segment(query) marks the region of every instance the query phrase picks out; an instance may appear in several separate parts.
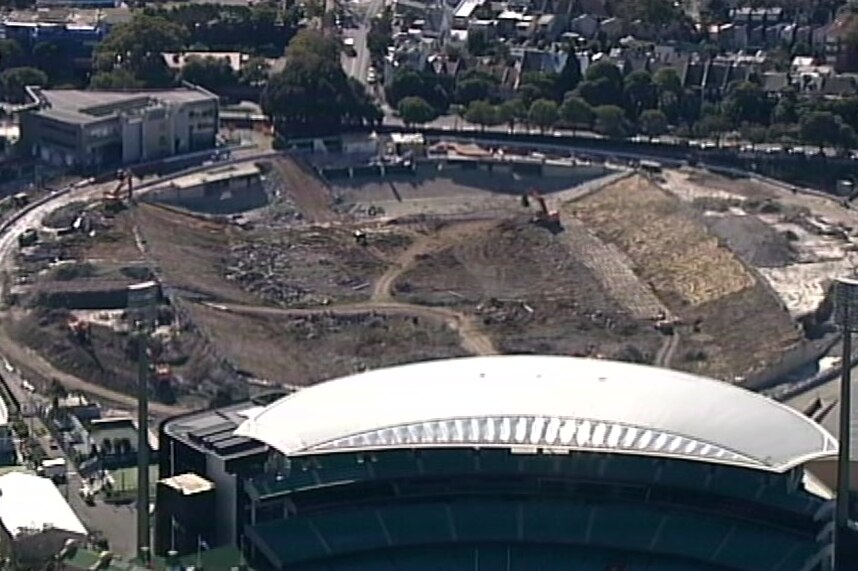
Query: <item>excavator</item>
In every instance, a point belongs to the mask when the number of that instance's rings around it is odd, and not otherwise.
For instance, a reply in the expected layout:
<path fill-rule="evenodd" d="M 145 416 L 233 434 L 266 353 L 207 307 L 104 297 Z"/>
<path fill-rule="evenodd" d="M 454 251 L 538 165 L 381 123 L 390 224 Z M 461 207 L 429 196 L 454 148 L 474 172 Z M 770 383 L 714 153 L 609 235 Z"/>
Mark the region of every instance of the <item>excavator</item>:
<path fill-rule="evenodd" d="M 103 199 L 105 210 L 109 212 L 116 212 L 120 210 L 124 207 L 122 189 L 127 185 L 125 196 L 125 200 L 130 204 L 133 197 L 132 172 L 120 170 L 117 173 L 118 184 L 115 188 L 104 192 Z"/>
<path fill-rule="evenodd" d="M 544 198 L 538 189 L 533 188 L 523 194 L 521 200 L 522 206 L 529 208 L 531 200 L 535 200 L 539 207 L 532 220 L 532 223 L 539 225 L 553 231 L 559 231 L 562 227 L 561 225 L 559 211 L 548 209 Z"/>

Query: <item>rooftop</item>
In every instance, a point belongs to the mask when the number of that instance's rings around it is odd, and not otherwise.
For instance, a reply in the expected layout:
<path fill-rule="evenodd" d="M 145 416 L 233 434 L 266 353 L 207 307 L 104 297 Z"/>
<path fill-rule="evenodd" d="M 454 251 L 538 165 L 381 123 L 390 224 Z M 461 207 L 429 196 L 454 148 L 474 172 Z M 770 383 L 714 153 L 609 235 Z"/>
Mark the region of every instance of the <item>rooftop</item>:
<path fill-rule="evenodd" d="M 122 112 L 142 109 L 158 105 L 173 105 L 216 100 L 217 97 L 202 89 L 182 88 L 159 90 L 116 91 L 104 90 L 91 91 L 87 90 L 62 89 L 52 90 L 32 88 L 32 92 L 41 100 L 42 106 L 38 113 L 45 116 L 55 118 L 61 121 L 84 124 L 96 122 L 115 116 Z"/>
<path fill-rule="evenodd" d="M 212 482 L 194 473 L 186 473 L 163 479 L 160 482 L 180 492 L 184 495 L 191 495 L 212 490 L 216 487 Z"/>
<path fill-rule="evenodd" d="M 58 529 L 85 536 L 88 532 L 55 485 L 50 479 L 18 472 L 13 472 L 0 476 L 0 523 L 14 538 L 31 530 Z"/>
<path fill-rule="evenodd" d="M 719 381 L 675 371 L 625 363 L 555 356 L 494 356 L 441 360 L 384 369 L 334 380 L 291 394 L 263 408 L 244 412 L 249 417 L 234 434 L 258 440 L 289 456 L 331 453 L 348 450 L 431 447 L 465 447 L 542 448 L 554 451 L 588 450 L 675 457 L 782 473 L 811 459 L 836 454 L 836 440 L 824 429 L 800 413 L 760 395 Z"/>
<path fill-rule="evenodd" d="M 264 407 L 252 402 L 243 402 L 214 410 L 196 412 L 170 420 L 165 425 L 164 430 L 172 436 L 199 450 L 212 452 L 222 457 L 227 458 L 265 451 L 267 446 L 253 439 L 235 434 L 237 427 Z"/>

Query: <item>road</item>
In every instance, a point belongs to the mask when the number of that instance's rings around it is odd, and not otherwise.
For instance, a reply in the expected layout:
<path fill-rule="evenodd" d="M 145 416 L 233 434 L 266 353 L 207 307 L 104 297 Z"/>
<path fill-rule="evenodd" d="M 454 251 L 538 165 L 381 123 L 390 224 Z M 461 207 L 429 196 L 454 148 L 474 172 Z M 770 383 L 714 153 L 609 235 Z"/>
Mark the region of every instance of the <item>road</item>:
<path fill-rule="evenodd" d="M 366 41 L 372 20 L 383 10 L 386 0 L 370 0 L 356 5 L 351 5 L 351 10 L 360 14 L 359 18 L 356 18 L 357 27 L 343 30 L 343 37 L 350 37 L 355 39 L 355 55 L 351 56 L 344 54 L 342 58 L 343 67 L 347 75 L 356 79 L 366 85 L 367 73 L 371 63 L 371 58 Z"/>
<path fill-rule="evenodd" d="M 136 547 L 136 520 L 134 506 L 111 506 L 98 501 L 92 506 L 87 505 L 79 495 L 83 481 L 70 457 L 59 447 L 52 443 L 52 439 L 46 425 L 36 411 L 49 406 L 48 400 L 23 388 L 23 378 L 18 370 L 7 363 L 2 372 L 2 377 L 8 390 L 28 413 L 25 420 L 32 434 L 39 435 L 37 439 L 49 458 L 65 458 L 68 468 L 67 483 L 57 486 L 90 533 L 98 531 L 108 542 L 111 550 L 120 555 L 134 555 Z"/>

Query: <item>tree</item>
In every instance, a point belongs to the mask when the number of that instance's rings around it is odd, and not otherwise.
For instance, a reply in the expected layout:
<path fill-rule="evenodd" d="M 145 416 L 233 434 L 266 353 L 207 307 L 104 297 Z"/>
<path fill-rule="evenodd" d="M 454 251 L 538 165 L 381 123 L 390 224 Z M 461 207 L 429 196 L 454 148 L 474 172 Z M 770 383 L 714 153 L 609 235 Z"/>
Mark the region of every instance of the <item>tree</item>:
<path fill-rule="evenodd" d="M 559 116 L 557 103 L 548 99 L 538 99 L 531 104 L 528 114 L 529 121 L 540 129 L 541 132 L 557 123 Z"/>
<path fill-rule="evenodd" d="M 497 125 L 499 119 L 495 107 L 486 101 L 474 101 L 469 106 L 465 117 L 468 122 L 479 125 L 484 129 L 487 126 Z"/>
<path fill-rule="evenodd" d="M 642 132 L 651 139 L 664 134 L 667 132 L 668 124 L 667 118 L 662 111 L 654 109 L 647 109 L 642 112 L 639 118 L 639 124 Z"/>
<path fill-rule="evenodd" d="M 24 54 L 18 42 L 12 39 L 4 39 L 0 41 L 0 71 L 18 66 L 20 65 Z"/>
<path fill-rule="evenodd" d="M 841 122 L 840 117 L 826 111 L 813 111 L 802 116 L 800 122 L 800 135 L 803 140 L 811 144 L 816 145 L 821 149 L 827 144 L 834 143 L 837 139 L 840 133 L 840 128 Z"/>
<path fill-rule="evenodd" d="M 94 89 L 116 90 L 119 89 L 136 89 L 144 86 L 142 81 L 137 80 L 129 70 L 121 69 L 117 69 L 112 71 L 97 73 L 91 78 L 90 87 Z"/>
<path fill-rule="evenodd" d="M 840 149 L 847 150 L 856 147 L 856 133 L 854 128 L 850 125 L 842 122 L 839 127 L 837 135 L 836 146 Z"/>
<path fill-rule="evenodd" d="M 621 3 L 618 13 L 630 21 L 639 21 L 654 31 L 659 31 L 685 19 L 678 3 L 668 0 L 626 0 Z"/>
<path fill-rule="evenodd" d="M 457 82 L 455 87 L 454 98 L 457 103 L 467 106 L 473 101 L 484 100 L 489 97 L 493 84 L 482 77 L 472 77 Z"/>
<path fill-rule="evenodd" d="M 682 92 L 682 81 L 674 68 L 661 68 L 651 77 L 660 95 L 668 92 L 676 94 L 678 97 Z"/>
<path fill-rule="evenodd" d="M 433 120 L 438 116 L 435 109 L 420 97 L 411 96 L 402 99 L 397 107 L 398 112 L 406 126 L 411 126 L 415 124 L 423 124 Z"/>
<path fill-rule="evenodd" d="M 516 122 L 526 121 L 528 114 L 528 109 L 519 98 L 514 98 L 506 101 L 497 107 L 498 119 L 500 122 L 508 124 L 510 131 L 514 130 Z"/>
<path fill-rule="evenodd" d="M 94 68 L 96 75 L 120 69 L 127 71 L 138 81 L 147 87 L 164 87 L 172 84 L 173 78 L 163 59 L 162 53 L 180 50 L 185 44 L 187 33 L 180 25 L 165 18 L 142 13 L 135 15 L 131 21 L 116 25 L 94 51 Z"/>
<path fill-rule="evenodd" d="M 612 105 L 605 105 L 594 108 L 595 120 L 595 131 L 610 138 L 622 138 L 628 135 L 628 124 L 626 119 L 625 112 L 621 107 Z"/>
<path fill-rule="evenodd" d="M 650 74 L 644 70 L 638 70 L 632 72 L 624 78 L 624 94 L 625 98 L 628 103 L 630 112 L 633 117 L 637 117 L 644 109 L 651 109 L 656 106 L 658 99 L 658 92 Z"/>
<path fill-rule="evenodd" d="M 15 103 L 24 103 L 27 99 L 27 94 L 25 88 L 28 86 L 43 86 L 47 84 L 48 80 L 47 75 L 39 69 L 28 67 L 18 67 L 7 69 L 0 74 L 0 85 L 2 85 L 4 97 L 8 101 Z"/>
<path fill-rule="evenodd" d="M 771 121 L 774 123 L 795 123 L 798 119 L 794 97 L 783 96 L 775 106 L 772 112 Z"/>
<path fill-rule="evenodd" d="M 564 94 L 573 90 L 578 86 L 582 78 L 582 74 L 580 66 L 580 62 L 574 50 L 570 50 L 567 55 L 567 59 L 561 72 L 556 80 L 556 88 L 559 93 Z"/>
<path fill-rule="evenodd" d="M 254 57 L 249 59 L 239 73 L 239 82 L 244 85 L 253 86 L 257 86 L 266 82 L 270 71 L 270 65 L 266 59 L 261 57 Z"/>
<path fill-rule="evenodd" d="M 558 80 L 559 76 L 557 74 L 541 72 L 526 72 L 521 76 L 519 89 L 530 89 L 531 103 L 537 99 L 548 99 L 557 100 L 563 95 L 563 91 L 558 88 Z"/>
<path fill-rule="evenodd" d="M 738 125 L 744 122 L 755 123 L 765 123 L 769 116 L 768 107 L 764 93 L 758 84 L 749 81 L 745 81 L 737 84 L 732 88 L 723 103 L 723 113 L 732 121 L 733 125 Z"/>
<path fill-rule="evenodd" d="M 559 110 L 560 119 L 563 125 L 573 128 L 589 128 L 592 124 L 594 116 L 592 107 L 583 99 L 573 95 L 566 97 Z"/>
<path fill-rule="evenodd" d="M 489 45 L 484 34 L 477 31 L 467 35 L 467 51 L 473 56 L 478 57 L 486 55 Z"/>
<path fill-rule="evenodd" d="M 369 32 L 367 34 L 366 41 L 367 47 L 374 61 L 379 61 L 384 57 L 388 47 L 393 43 L 392 32 L 392 16 L 390 8 L 388 6 L 381 15 L 372 20 Z"/>
<path fill-rule="evenodd" d="M 440 84 L 437 76 L 432 73 L 421 73 L 408 69 L 403 69 L 395 72 L 391 83 L 386 90 L 386 97 L 389 104 L 394 107 L 398 105 L 399 101 L 405 97 L 414 96 L 422 98 L 439 112 L 445 110 L 449 105 L 448 95 Z"/>
<path fill-rule="evenodd" d="M 605 62 L 598 62 L 588 68 L 584 80 L 578 86 L 576 90 L 577 94 L 592 106 L 609 105 L 621 105 L 623 98 L 623 80 L 619 69 L 613 63 Z"/>
<path fill-rule="evenodd" d="M 597 81 L 605 78 L 615 88 L 620 89 L 623 81 L 620 69 L 613 63 L 605 61 L 600 61 L 588 67 L 585 77 L 586 81 Z"/>
<path fill-rule="evenodd" d="M 228 60 L 220 58 L 205 57 L 191 57 L 185 64 L 181 71 L 181 78 L 188 82 L 216 92 L 222 89 L 236 86 L 237 78 Z"/>
<path fill-rule="evenodd" d="M 273 121 L 278 132 L 282 135 L 287 134 L 314 135 L 331 133 L 346 125 L 358 125 L 376 122 L 380 112 L 368 96 L 359 82 L 349 80 L 341 68 L 337 41 L 315 30 L 305 29 L 295 35 L 287 50 L 287 61 L 282 71 L 271 76 L 261 96 L 262 109 Z"/>

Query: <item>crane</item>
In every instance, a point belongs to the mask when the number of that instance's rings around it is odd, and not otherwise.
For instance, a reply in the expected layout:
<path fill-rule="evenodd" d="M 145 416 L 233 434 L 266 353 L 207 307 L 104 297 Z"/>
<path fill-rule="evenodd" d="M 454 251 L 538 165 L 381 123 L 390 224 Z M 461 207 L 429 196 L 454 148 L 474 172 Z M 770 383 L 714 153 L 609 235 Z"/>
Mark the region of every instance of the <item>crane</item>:
<path fill-rule="evenodd" d="M 555 210 L 549 210 L 544 198 L 538 189 L 534 188 L 528 191 L 523 195 L 521 201 L 523 206 L 529 207 L 531 199 L 537 202 L 539 208 L 536 212 L 532 220 L 533 223 L 543 226 L 552 230 L 558 230 L 561 226 L 559 211 Z"/>
<path fill-rule="evenodd" d="M 132 175 L 131 171 L 118 170 L 117 173 L 118 182 L 116 187 L 110 190 L 104 192 L 103 197 L 105 208 L 111 211 L 119 210 L 123 205 L 122 188 L 127 185 L 125 199 L 129 204 L 133 197 L 133 192 Z"/>

